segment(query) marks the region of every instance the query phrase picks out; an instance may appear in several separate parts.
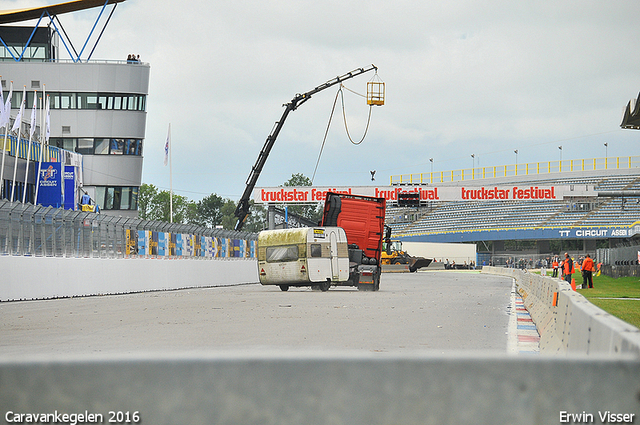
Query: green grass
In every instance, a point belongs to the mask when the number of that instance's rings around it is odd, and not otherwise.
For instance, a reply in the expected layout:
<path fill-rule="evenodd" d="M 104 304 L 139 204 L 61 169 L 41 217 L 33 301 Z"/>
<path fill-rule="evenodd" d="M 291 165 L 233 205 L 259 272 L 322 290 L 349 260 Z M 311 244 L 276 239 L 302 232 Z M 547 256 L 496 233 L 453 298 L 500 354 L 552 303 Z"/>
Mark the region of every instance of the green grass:
<path fill-rule="evenodd" d="M 590 302 L 611 314 L 639 328 L 640 328 L 640 278 L 636 277 L 624 277 L 616 279 L 603 275 L 593 278 L 594 284 L 594 289 L 578 289 L 577 291 L 587 298 Z M 578 272 L 576 275 L 576 285 L 579 286 L 582 282 L 582 277 Z M 605 299 L 607 298 L 617 298 L 615 299 Z"/>

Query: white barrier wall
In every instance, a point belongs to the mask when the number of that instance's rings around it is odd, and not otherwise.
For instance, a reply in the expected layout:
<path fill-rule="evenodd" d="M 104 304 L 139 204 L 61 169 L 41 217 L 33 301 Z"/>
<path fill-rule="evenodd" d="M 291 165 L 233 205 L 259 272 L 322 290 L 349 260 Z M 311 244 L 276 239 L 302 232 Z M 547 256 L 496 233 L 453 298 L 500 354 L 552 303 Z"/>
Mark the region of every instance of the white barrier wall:
<path fill-rule="evenodd" d="M 476 262 L 476 244 L 458 243 L 441 243 L 419 242 L 407 242 L 403 241 L 403 248 L 409 255 L 426 258 L 435 259 L 439 262 L 454 262 L 459 265 L 468 264 L 472 261 Z"/>
<path fill-rule="evenodd" d="M 125 293 L 198 287 L 219 286 L 249 283 L 258 283 L 257 260 L 248 258 L 210 259 L 169 259 L 165 258 L 129 259 L 73 258 L 0 256 L 0 301 L 40 299 Z"/>
<path fill-rule="evenodd" d="M 633 358 L 600 359 L 596 357 L 573 359 L 538 356 L 490 357 L 475 355 L 470 356 L 406 355 L 387 353 L 315 352 L 294 351 L 251 355 L 246 352 L 210 353 L 176 356 L 166 353 L 144 357 L 95 355 L 84 357 L 24 356 L 0 359 L 0 413 L 8 423 L 26 423 L 13 418 L 22 413 L 101 414 L 104 420 L 90 422 L 107 424 L 112 418 L 121 424 L 178 425 L 226 424 L 273 425 L 416 425 L 499 425 L 503 424 L 542 425 L 565 423 L 639 423 L 640 360 Z M 569 414 L 591 414 L 592 420 L 564 420 Z M 614 414 L 614 421 L 600 421 L 600 416 Z"/>
<path fill-rule="evenodd" d="M 629 354 L 640 357 L 640 329 L 633 326 L 613 316 L 589 302 L 584 296 L 573 290 L 569 284 L 556 278 L 546 277 L 516 269 L 493 267 L 483 267 L 482 272 L 513 277 L 516 281 L 517 289 L 540 335 L 540 349 L 542 353 L 561 354 L 577 353 L 586 355 L 599 354 Z"/>

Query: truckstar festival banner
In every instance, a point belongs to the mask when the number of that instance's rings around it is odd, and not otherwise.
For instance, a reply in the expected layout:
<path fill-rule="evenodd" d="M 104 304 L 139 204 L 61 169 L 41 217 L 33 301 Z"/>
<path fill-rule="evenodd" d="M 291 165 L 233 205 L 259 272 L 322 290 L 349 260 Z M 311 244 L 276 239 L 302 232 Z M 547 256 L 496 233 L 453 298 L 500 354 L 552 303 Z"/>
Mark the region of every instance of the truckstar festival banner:
<path fill-rule="evenodd" d="M 253 198 L 256 203 L 297 203 L 324 202 L 327 192 L 332 192 L 385 198 L 387 202 L 398 201 L 398 193 L 419 193 L 420 201 L 483 201 L 506 200 L 530 201 L 539 200 L 561 200 L 566 197 L 593 197 L 597 196 L 593 186 L 577 185 L 550 186 L 510 185 L 492 186 L 462 186 L 389 186 L 383 187 L 367 186 L 345 187 L 288 187 L 254 188 Z"/>

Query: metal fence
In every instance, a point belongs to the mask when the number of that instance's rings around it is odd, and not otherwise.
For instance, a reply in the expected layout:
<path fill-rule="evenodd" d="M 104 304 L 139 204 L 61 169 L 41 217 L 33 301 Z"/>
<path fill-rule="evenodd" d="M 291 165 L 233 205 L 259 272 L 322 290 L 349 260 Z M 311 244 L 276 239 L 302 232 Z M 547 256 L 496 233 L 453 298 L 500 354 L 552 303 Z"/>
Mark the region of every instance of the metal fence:
<path fill-rule="evenodd" d="M 212 258 L 220 257 L 211 250 L 206 253 L 204 249 L 191 250 L 179 255 L 169 249 L 170 234 L 190 235 L 196 237 L 199 248 L 201 239 L 212 241 L 219 240 L 239 242 L 257 241 L 257 234 L 230 230 L 205 228 L 201 226 L 151 221 L 49 207 L 37 206 L 4 200 L 0 200 L 0 255 L 52 257 L 119 258 L 138 256 L 138 246 L 137 241 L 139 232 L 159 232 L 168 240 L 166 254 L 150 254 L 151 250 L 147 250 L 145 256 Z M 226 257 L 240 256 L 250 257 L 248 248 L 245 255 L 232 255 L 233 251 L 223 250 Z"/>
<path fill-rule="evenodd" d="M 596 249 L 596 259 L 606 265 L 618 266 L 629 265 L 631 266 L 638 265 L 640 261 L 640 245 L 633 246 Z"/>

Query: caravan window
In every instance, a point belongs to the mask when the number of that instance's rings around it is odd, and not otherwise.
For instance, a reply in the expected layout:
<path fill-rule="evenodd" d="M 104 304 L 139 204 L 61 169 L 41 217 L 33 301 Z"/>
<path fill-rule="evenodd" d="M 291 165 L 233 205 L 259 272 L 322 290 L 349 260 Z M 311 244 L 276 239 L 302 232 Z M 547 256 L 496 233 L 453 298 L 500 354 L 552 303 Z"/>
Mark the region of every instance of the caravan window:
<path fill-rule="evenodd" d="M 322 257 L 322 248 L 321 244 L 311 244 L 310 247 L 310 251 L 311 257 Z"/>
<path fill-rule="evenodd" d="M 291 245 L 289 246 L 283 246 L 267 247 L 266 252 L 266 262 L 276 262 L 297 261 L 299 257 L 298 245 Z"/>

